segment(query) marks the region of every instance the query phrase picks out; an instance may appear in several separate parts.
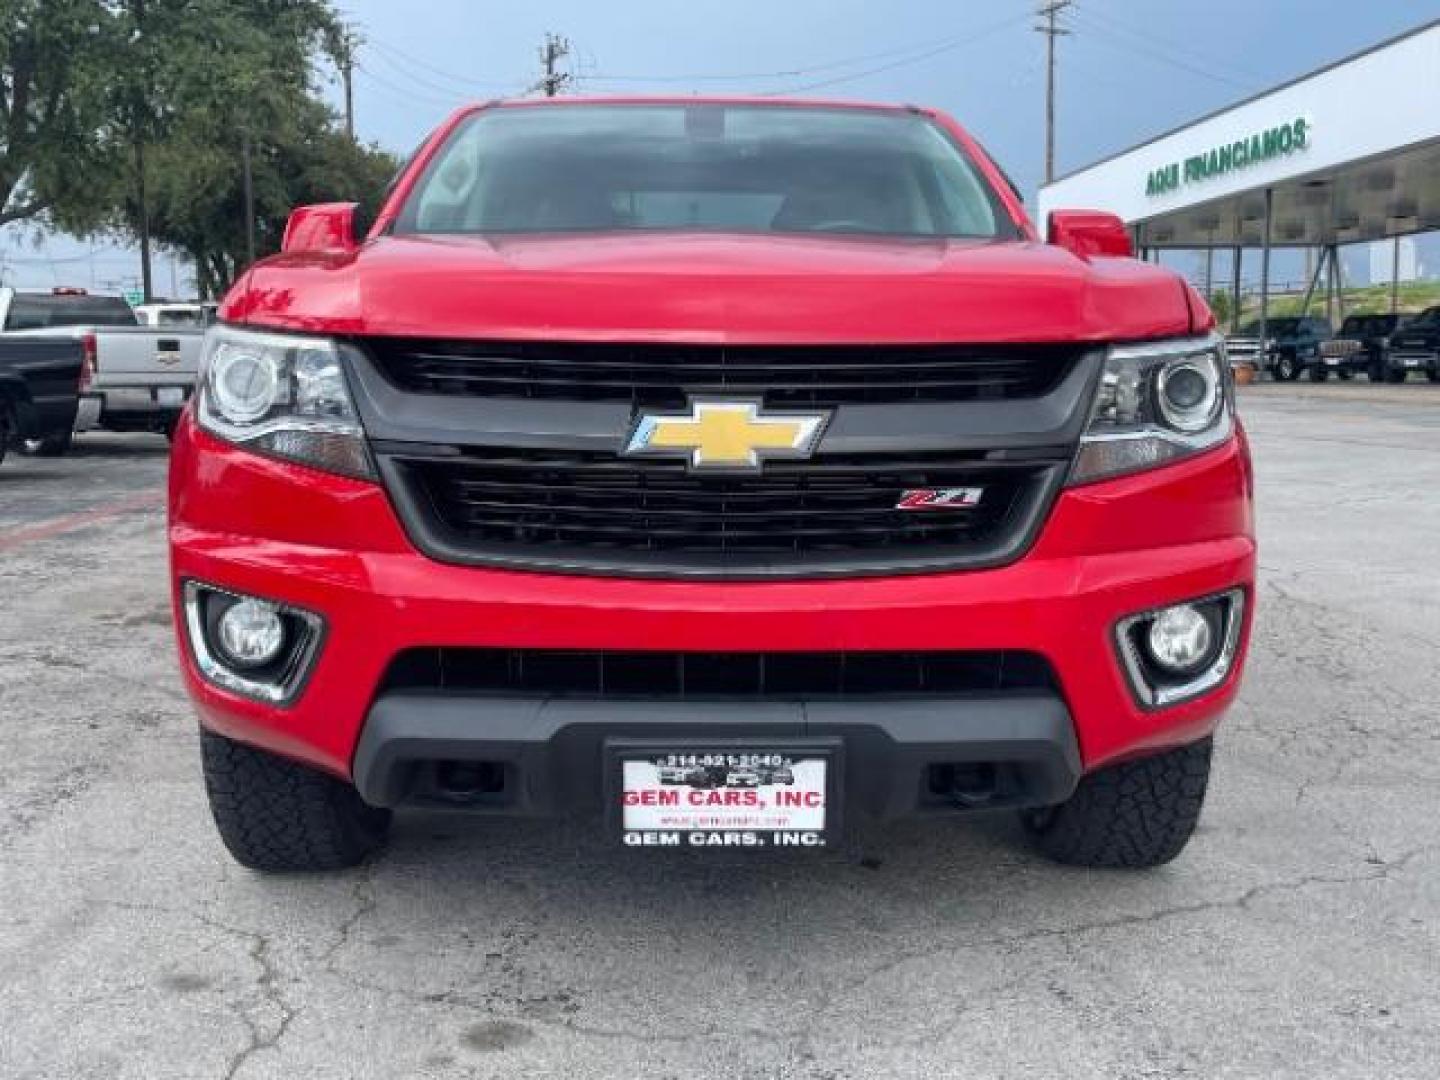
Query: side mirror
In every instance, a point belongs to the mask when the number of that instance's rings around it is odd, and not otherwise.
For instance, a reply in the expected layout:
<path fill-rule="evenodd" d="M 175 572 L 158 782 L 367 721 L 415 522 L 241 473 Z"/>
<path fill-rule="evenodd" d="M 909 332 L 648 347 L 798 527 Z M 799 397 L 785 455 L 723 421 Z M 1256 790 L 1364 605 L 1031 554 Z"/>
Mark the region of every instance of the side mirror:
<path fill-rule="evenodd" d="M 312 252 L 347 254 L 357 250 L 364 235 L 357 229 L 362 223 L 356 203 L 328 203 L 298 207 L 289 215 L 282 243 L 282 252 Z"/>
<path fill-rule="evenodd" d="M 1051 212 L 1047 224 L 1047 242 L 1065 249 L 1082 258 L 1100 255 L 1128 257 L 1133 255 L 1133 247 L 1128 229 L 1120 218 L 1113 214 L 1099 211 L 1070 210 Z"/>

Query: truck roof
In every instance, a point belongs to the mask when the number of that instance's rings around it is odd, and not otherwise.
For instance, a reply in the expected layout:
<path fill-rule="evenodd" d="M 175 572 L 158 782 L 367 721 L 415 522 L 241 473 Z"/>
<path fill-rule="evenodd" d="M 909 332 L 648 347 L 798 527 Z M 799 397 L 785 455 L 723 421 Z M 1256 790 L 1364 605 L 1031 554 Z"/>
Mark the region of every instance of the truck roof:
<path fill-rule="evenodd" d="M 843 108 L 895 112 L 915 112 L 928 113 L 932 110 L 908 104 L 878 102 L 854 99 L 783 97 L 752 95 L 697 95 L 654 94 L 650 95 L 601 95 L 503 99 L 466 105 L 459 111 L 466 112 L 484 108 L 548 108 L 596 105 L 715 105 L 820 108 Z"/>

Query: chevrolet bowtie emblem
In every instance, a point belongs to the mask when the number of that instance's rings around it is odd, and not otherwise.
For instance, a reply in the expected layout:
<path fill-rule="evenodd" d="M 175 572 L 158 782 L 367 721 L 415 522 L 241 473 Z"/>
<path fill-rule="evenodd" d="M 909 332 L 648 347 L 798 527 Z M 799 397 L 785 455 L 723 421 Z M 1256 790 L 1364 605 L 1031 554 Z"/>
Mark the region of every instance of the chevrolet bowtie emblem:
<path fill-rule="evenodd" d="M 641 413 L 623 451 L 626 455 L 684 457 L 693 470 L 755 470 L 768 458 L 806 458 L 813 453 L 830 415 L 826 413 L 763 412 L 760 400 L 694 399 L 686 413 Z"/>

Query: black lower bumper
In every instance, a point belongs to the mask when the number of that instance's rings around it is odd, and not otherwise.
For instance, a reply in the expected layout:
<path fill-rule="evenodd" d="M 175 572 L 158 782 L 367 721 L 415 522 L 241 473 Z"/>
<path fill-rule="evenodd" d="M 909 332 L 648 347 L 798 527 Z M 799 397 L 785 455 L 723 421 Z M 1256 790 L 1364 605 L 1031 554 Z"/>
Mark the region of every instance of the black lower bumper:
<path fill-rule="evenodd" d="M 755 747 L 813 739 L 842 743 L 846 810 L 882 820 L 915 813 L 1050 805 L 1067 799 L 1081 776 L 1080 756 L 1069 711 L 1055 694 L 1032 692 L 946 698 L 784 701 L 701 701 L 593 700 L 495 696 L 426 691 L 395 691 L 381 696 L 372 707 L 352 764 L 355 783 L 365 800 L 377 806 L 441 806 L 493 813 L 538 816 L 604 811 L 606 744 L 616 740 L 688 743 L 712 740 Z"/>

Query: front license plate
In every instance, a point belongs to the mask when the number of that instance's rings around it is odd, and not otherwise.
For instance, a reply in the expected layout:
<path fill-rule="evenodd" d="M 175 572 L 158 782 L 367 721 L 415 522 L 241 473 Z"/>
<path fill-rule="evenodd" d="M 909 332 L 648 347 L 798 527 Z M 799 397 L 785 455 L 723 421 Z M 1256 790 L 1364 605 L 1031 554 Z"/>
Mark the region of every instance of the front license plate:
<path fill-rule="evenodd" d="M 184 405 L 184 389 L 176 387 L 163 387 L 156 390 L 156 399 L 159 406 L 178 407 Z"/>
<path fill-rule="evenodd" d="M 833 803 L 835 751 L 831 749 L 720 748 L 639 751 L 630 749 L 617 751 L 619 820 L 622 841 L 628 846 L 691 847 L 825 847 L 833 834 L 838 816 Z"/>
<path fill-rule="evenodd" d="M 1328 366 L 1337 366 L 1341 363 L 1341 359 L 1337 357 L 1327 357 L 1325 361 Z"/>

